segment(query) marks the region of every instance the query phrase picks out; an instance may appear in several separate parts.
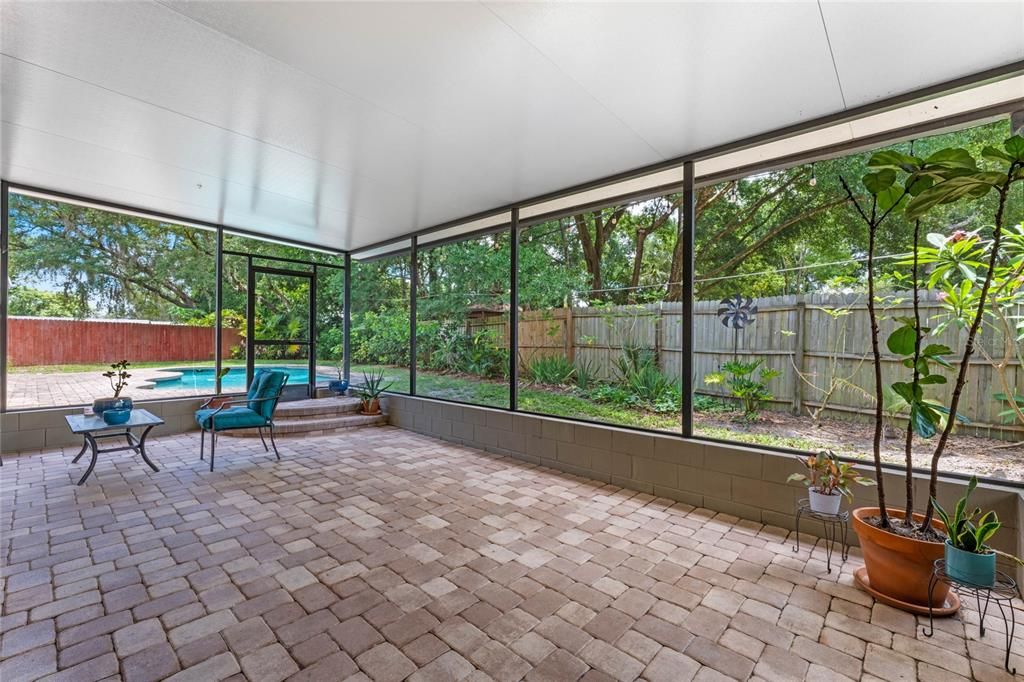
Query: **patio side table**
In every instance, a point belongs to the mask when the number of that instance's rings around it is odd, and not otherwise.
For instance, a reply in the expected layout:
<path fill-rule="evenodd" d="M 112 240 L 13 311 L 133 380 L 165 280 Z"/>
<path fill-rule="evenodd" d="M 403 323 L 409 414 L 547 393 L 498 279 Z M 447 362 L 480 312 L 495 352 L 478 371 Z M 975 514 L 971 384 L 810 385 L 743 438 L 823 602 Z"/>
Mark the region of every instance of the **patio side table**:
<path fill-rule="evenodd" d="M 1016 668 L 1010 669 L 1010 654 L 1015 632 L 1015 613 L 1012 601 L 1020 595 L 1016 581 L 1005 573 L 997 570 L 995 582 L 990 586 L 977 585 L 952 577 L 947 572 L 944 558 L 934 561 L 932 576 L 929 585 L 929 628 L 922 628 L 922 634 L 930 638 L 934 633 L 934 622 L 931 603 L 933 591 L 939 582 L 947 583 L 954 591 L 975 597 L 979 615 L 979 630 L 982 637 L 985 633 L 984 621 L 991 601 L 995 601 L 1002 617 L 1006 636 L 1006 650 L 1004 662 L 1004 669 L 1012 675 L 1016 675 Z M 1009 619 L 1004 608 L 1004 601 L 1009 612 Z"/>
<path fill-rule="evenodd" d="M 842 511 L 836 515 L 813 511 L 810 506 L 809 499 L 804 498 L 798 502 L 796 513 L 796 526 L 795 530 L 796 542 L 793 552 L 800 552 L 800 521 L 804 515 L 823 523 L 825 545 L 827 561 L 827 572 L 831 574 L 831 562 L 836 542 L 840 542 L 841 550 L 841 557 L 843 561 L 847 560 L 849 551 L 848 532 L 850 512 Z"/>
<path fill-rule="evenodd" d="M 86 471 L 77 484 L 82 485 L 93 472 L 99 454 L 126 451 L 133 451 L 139 453 L 146 464 L 155 472 L 160 471 L 146 454 L 145 447 L 146 438 L 154 427 L 166 423 L 163 419 L 143 409 L 134 408 L 129 421 L 123 424 L 111 425 L 106 424 L 101 417 L 93 414 L 67 415 L 65 418 L 72 433 L 83 435 L 84 442 L 81 449 L 72 462 L 77 463 L 85 453 L 87 449 L 91 449 L 91 460 Z M 111 438 L 124 438 L 128 444 L 124 446 L 100 449 L 98 441 Z M 131 430 L 142 428 L 142 434 L 137 436 Z"/>

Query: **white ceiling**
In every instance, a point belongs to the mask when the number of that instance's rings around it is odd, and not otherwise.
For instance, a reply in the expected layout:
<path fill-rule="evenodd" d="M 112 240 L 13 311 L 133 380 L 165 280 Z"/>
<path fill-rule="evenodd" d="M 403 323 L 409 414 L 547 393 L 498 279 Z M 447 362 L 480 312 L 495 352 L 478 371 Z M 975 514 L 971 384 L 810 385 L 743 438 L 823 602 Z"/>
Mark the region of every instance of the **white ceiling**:
<path fill-rule="evenodd" d="M 48 2 L 0 0 L 0 173 L 5 179 L 348 250 L 537 195 L 1024 59 L 1024 2 L 980 2 L 576 3 L 107 2 Z"/>

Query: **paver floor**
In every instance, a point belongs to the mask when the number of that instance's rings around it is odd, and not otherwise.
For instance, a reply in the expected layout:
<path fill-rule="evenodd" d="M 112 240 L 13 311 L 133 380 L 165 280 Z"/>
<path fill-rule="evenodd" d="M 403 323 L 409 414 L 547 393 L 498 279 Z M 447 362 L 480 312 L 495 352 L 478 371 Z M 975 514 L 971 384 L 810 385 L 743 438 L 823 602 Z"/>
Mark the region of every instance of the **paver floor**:
<path fill-rule="evenodd" d="M 866 679 L 1003 679 L 1001 620 L 989 617 L 986 638 L 978 639 L 976 611 L 965 610 L 961 619 L 939 621 L 934 638 L 923 637 L 920 619 L 875 603 L 851 584 L 857 556 L 827 575 L 822 547 L 795 555 L 786 531 L 552 471 L 385 426 L 318 438 L 281 439 L 280 463 L 251 441 L 222 440 L 213 474 L 198 459 L 198 434 L 152 439 L 149 451 L 162 470 L 154 474 L 126 455 L 101 456 L 94 478 L 77 488 L 81 465 L 70 465 L 73 448 L 5 458 L 0 474 L 0 517 L 3 605 L 0 621 L 0 680 L 136 680 L 514 680 Z M 1024 635 L 1017 636 L 1013 663 L 1024 670 Z"/>
<path fill-rule="evenodd" d="M 14 372 L 8 374 L 8 406 L 12 409 L 67 406 L 72 405 L 91 405 L 95 398 L 113 394 L 108 380 L 102 376 L 102 370 L 83 372 L 44 373 Z M 144 382 L 151 383 L 153 379 L 168 377 L 168 373 L 156 368 L 131 368 L 132 378 L 125 394 L 139 400 L 174 397 L 185 397 L 202 395 L 211 392 L 207 389 L 181 388 L 175 389 L 163 388 L 155 390 L 137 387 Z"/>

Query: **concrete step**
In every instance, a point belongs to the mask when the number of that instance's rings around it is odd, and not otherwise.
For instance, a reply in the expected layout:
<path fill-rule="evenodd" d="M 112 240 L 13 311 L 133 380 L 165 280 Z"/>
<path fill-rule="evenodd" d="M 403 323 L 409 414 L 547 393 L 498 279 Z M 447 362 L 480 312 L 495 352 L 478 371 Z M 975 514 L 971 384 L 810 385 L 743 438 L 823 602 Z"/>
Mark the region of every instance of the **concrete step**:
<path fill-rule="evenodd" d="M 317 415 L 313 417 L 281 419 L 275 416 L 275 436 L 282 436 L 287 435 L 328 433 L 369 426 L 379 426 L 387 423 L 387 416 L 383 414 L 377 415 L 362 415 L 355 412 L 334 416 Z M 260 432 L 256 429 L 239 429 L 221 432 L 219 435 L 234 437 L 258 437 Z M 265 435 L 269 435 L 265 428 Z"/>
<path fill-rule="evenodd" d="M 279 423 L 290 419 L 303 419 L 320 415 L 325 417 L 356 413 L 360 410 L 361 402 L 357 397 L 331 397 L 326 398 L 308 399 L 283 402 L 279 402 L 275 411 L 275 422 Z"/>

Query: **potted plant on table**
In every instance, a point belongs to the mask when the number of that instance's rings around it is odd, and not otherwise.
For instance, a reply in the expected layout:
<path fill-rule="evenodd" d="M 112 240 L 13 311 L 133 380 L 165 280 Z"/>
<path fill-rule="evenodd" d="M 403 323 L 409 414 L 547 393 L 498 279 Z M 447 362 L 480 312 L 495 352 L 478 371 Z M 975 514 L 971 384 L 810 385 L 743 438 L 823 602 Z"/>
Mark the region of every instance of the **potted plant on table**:
<path fill-rule="evenodd" d="M 839 461 L 836 455 L 830 450 L 823 450 L 817 454 L 797 459 L 805 466 L 807 473 L 794 473 L 788 477 L 787 482 L 802 482 L 809 488 L 809 504 L 812 512 L 837 516 L 843 497 L 851 501 L 853 496 L 851 488 L 853 484 L 868 486 L 876 484 L 872 479 L 864 477 L 849 463 Z"/>
<path fill-rule="evenodd" d="M 868 229 L 867 296 L 874 375 L 874 432 L 872 453 L 877 481 L 878 506 L 858 508 L 853 513 L 853 526 L 863 550 L 865 565 L 854 574 L 858 584 L 880 600 L 912 612 L 927 612 L 930 597 L 928 587 L 934 561 L 943 557 L 947 526 L 935 518 L 939 462 L 957 422 L 967 421 L 957 413 L 970 362 L 988 308 L 1020 295 L 1024 272 L 1024 232 L 1020 225 L 1007 225 L 1006 208 L 1012 185 L 1024 180 L 1024 137 L 1015 134 L 998 147 L 985 147 L 979 159 L 963 148 L 947 148 L 923 158 L 886 149 L 873 155 L 868 162 L 869 171 L 861 180 L 870 200 L 859 200 L 845 179 L 840 178 L 847 197 Z M 884 392 L 875 271 L 877 237 L 881 226 L 898 211 L 914 226 L 914 243 L 910 261 L 913 305 L 913 315 L 897 320 L 898 326 L 885 341 L 890 351 L 901 358 L 910 376 L 888 387 L 903 399 L 908 416 L 904 442 L 906 506 L 902 509 L 887 507 L 882 465 L 881 444 L 884 421 Z M 921 323 L 920 294 L 923 287 L 937 290 L 950 323 L 966 334 L 948 405 L 925 396 L 927 387 L 948 383 L 937 368 L 954 369 L 947 359 L 954 351 L 944 345 L 924 343 L 931 330 Z M 967 199 L 978 199 L 995 193 L 995 211 L 985 235 L 956 230 L 950 236 L 927 234 L 928 246 L 921 246 L 921 219 L 934 207 Z M 924 514 L 915 512 L 912 448 L 914 435 L 927 439 L 938 436 L 930 459 L 929 500 Z M 944 583 L 937 586 L 932 596 L 938 615 L 951 615 L 960 603 Z M 927 282 L 921 281 L 921 266 L 931 266 Z"/>
<path fill-rule="evenodd" d="M 93 413 L 102 417 L 105 411 L 115 409 L 131 411 L 133 404 L 131 397 L 122 397 L 121 393 L 128 384 L 128 379 L 132 376 L 128 371 L 131 363 L 125 359 L 109 365 L 111 369 L 103 373 L 103 377 L 108 379 L 113 393 L 112 397 L 94 399 L 92 407 Z"/>
<path fill-rule="evenodd" d="M 335 368 L 337 379 L 328 382 L 328 389 L 339 397 L 344 396 L 349 387 L 349 383 L 344 376 L 344 357 L 339 355 Z"/>
<path fill-rule="evenodd" d="M 935 510 L 947 529 L 947 537 L 944 544 L 945 568 L 947 575 L 959 581 L 983 587 L 990 587 L 995 583 L 996 571 L 996 556 L 1000 555 L 1022 566 L 1024 562 L 1015 556 L 990 548 L 987 543 L 1002 526 L 994 510 L 982 514 L 980 508 L 968 511 L 968 498 L 978 484 L 976 475 L 969 482 L 966 493 L 956 504 L 951 517 L 936 500 L 931 499 Z"/>
<path fill-rule="evenodd" d="M 365 415 L 377 415 L 381 413 L 379 401 L 380 395 L 392 386 L 394 382 L 384 383 L 385 375 L 383 369 L 379 373 L 372 371 L 368 374 L 363 372 L 363 382 L 357 391 L 362 403 L 361 413 Z"/>

